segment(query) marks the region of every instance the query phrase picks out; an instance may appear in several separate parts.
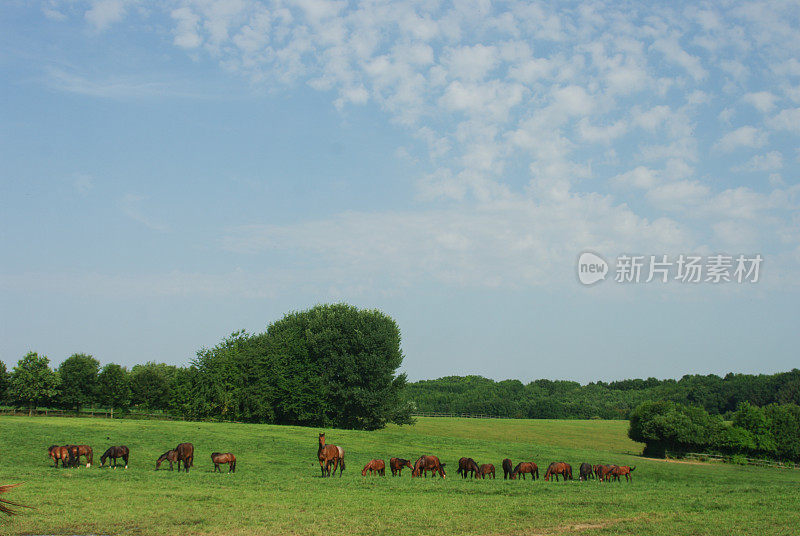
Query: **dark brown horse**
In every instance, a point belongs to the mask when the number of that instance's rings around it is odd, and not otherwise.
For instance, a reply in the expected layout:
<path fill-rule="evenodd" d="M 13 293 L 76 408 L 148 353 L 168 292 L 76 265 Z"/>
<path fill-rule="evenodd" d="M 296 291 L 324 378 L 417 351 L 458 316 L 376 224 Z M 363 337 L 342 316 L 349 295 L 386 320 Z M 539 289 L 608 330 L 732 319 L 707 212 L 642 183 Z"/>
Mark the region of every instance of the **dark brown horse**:
<path fill-rule="evenodd" d="M 557 481 L 559 475 L 563 476 L 564 480 L 573 480 L 572 469 L 570 465 L 564 462 L 552 462 L 548 468 L 546 474 L 544 478 L 545 481 L 549 481 L 551 476 Z"/>
<path fill-rule="evenodd" d="M 318 459 L 321 467 L 322 477 L 331 476 L 331 472 L 330 465 L 333 464 L 333 472 L 334 476 L 338 466 L 341 478 L 342 473 L 345 468 L 344 456 L 344 452 L 343 448 L 333 445 L 326 444 L 325 433 L 320 433 L 319 438 Z"/>
<path fill-rule="evenodd" d="M 444 470 L 445 464 L 440 462 L 437 456 L 422 456 L 415 462 L 411 477 L 418 477 L 423 476 L 423 470 L 426 478 L 428 470 L 432 471 L 433 477 L 438 472 L 443 479 L 447 476 Z"/>
<path fill-rule="evenodd" d="M 8 506 L 11 506 L 29 508 L 31 507 L 3 499 L 0 498 L 0 513 L 11 516 L 12 515 L 18 515 L 15 511 Z M 21 483 L 16 483 L 18 484 L 0 485 L 0 494 L 6 493 L 11 489 L 17 486 L 21 485 Z"/>
<path fill-rule="evenodd" d="M 536 480 L 539 476 L 538 466 L 533 462 L 520 462 L 514 469 L 510 477 L 512 480 L 516 479 L 520 474 L 524 480 L 526 474 L 531 474 L 532 480 Z"/>
<path fill-rule="evenodd" d="M 604 482 L 609 480 L 609 479 L 613 478 L 613 471 L 618 466 L 612 465 L 600 465 L 599 468 L 599 473 L 598 477 L 600 482 Z"/>
<path fill-rule="evenodd" d="M 179 443 L 174 450 L 177 452 L 177 469 L 179 473 L 181 469 L 181 462 L 183 462 L 185 472 L 189 472 L 190 467 L 193 467 L 193 459 L 194 447 L 192 443 Z"/>
<path fill-rule="evenodd" d="M 457 474 L 461 474 L 462 478 L 467 478 L 469 473 L 473 478 L 477 476 L 480 477 L 478 464 L 471 458 L 463 457 L 459 459 L 459 465 L 457 470 Z"/>
<path fill-rule="evenodd" d="M 73 466 L 75 463 L 74 458 L 72 455 L 72 451 L 66 446 L 51 445 L 48 450 L 49 455 L 54 462 L 54 467 L 58 467 L 58 461 L 61 460 L 63 467 Z"/>
<path fill-rule="evenodd" d="M 593 467 L 588 463 L 585 462 L 580 465 L 579 472 L 579 481 L 586 481 L 592 478 L 593 474 Z"/>
<path fill-rule="evenodd" d="M 512 474 L 513 470 L 513 465 L 511 460 L 507 458 L 502 461 L 502 465 L 504 473 L 504 479 L 506 479 Z"/>
<path fill-rule="evenodd" d="M 84 456 L 86 460 L 86 467 L 88 468 L 92 466 L 93 460 L 93 452 L 91 447 L 87 445 L 77 445 L 77 450 L 76 463 L 80 463 L 80 456 Z"/>
<path fill-rule="evenodd" d="M 479 469 L 480 478 L 485 478 L 489 475 L 491 475 L 492 479 L 496 478 L 495 472 L 495 468 L 493 464 L 482 464 Z"/>
<path fill-rule="evenodd" d="M 220 453 L 216 452 L 211 454 L 211 458 L 214 465 L 214 472 L 218 471 L 221 472 L 220 465 L 225 463 L 229 464 L 229 473 L 235 473 L 236 467 L 236 460 L 235 456 L 231 453 Z"/>
<path fill-rule="evenodd" d="M 628 482 L 632 481 L 632 471 L 634 471 L 636 467 L 624 466 L 616 466 L 612 469 L 611 473 L 616 481 L 620 481 L 620 476 L 625 476 Z"/>
<path fill-rule="evenodd" d="M 116 468 L 117 464 L 117 458 L 122 458 L 125 464 L 125 470 L 128 466 L 129 450 L 127 446 L 121 445 L 123 446 L 113 446 L 108 448 L 101 457 L 101 466 L 102 468 L 105 464 L 106 459 L 110 458 L 113 462 L 113 468 Z"/>
<path fill-rule="evenodd" d="M 405 459 L 397 458 L 390 458 L 390 468 L 393 476 L 402 476 L 402 468 L 407 467 L 413 471 L 413 467 L 410 461 Z"/>
<path fill-rule="evenodd" d="M 173 449 L 174 450 L 169 450 L 163 454 L 157 459 L 156 463 L 155 470 L 159 470 L 160 466 L 164 461 L 168 461 L 170 466 L 170 471 L 173 471 L 173 463 L 178 461 L 177 455 L 177 451 Z"/>
<path fill-rule="evenodd" d="M 385 462 L 381 459 L 373 459 L 365 466 L 361 472 L 362 476 L 366 476 L 368 471 L 372 476 L 385 476 Z"/>

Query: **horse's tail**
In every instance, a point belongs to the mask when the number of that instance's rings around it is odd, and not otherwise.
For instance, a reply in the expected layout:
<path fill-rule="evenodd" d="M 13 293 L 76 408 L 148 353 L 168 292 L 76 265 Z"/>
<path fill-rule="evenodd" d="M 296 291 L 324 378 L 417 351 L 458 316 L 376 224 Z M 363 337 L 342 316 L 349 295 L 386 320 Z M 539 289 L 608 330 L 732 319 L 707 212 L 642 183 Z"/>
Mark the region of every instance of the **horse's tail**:
<path fill-rule="evenodd" d="M 236 460 L 235 457 L 231 463 L 231 472 L 235 472 L 236 468 Z"/>
<path fill-rule="evenodd" d="M 343 457 L 340 459 L 341 467 L 340 474 L 341 472 L 341 471 L 345 470 L 345 461 Z"/>
<path fill-rule="evenodd" d="M 630 468 L 630 472 L 633 472 L 636 468 L 636 466 L 634 466 Z"/>

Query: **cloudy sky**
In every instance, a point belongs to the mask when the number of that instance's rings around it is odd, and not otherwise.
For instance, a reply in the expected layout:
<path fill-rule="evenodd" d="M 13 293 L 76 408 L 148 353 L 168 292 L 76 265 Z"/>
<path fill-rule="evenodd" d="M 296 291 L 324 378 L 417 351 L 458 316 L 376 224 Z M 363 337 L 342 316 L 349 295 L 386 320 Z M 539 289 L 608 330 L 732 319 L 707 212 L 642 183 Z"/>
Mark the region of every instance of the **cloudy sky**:
<path fill-rule="evenodd" d="M 0 6 L 0 356 L 10 368 L 29 349 L 48 355 L 55 365 L 75 351 L 128 366 L 151 359 L 180 365 L 236 329 L 260 331 L 287 312 L 334 300 L 382 310 L 397 319 L 403 334 L 406 373 L 413 379 L 475 373 L 495 378 L 566 378 L 583 382 L 631 377 L 679 377 L 686 373 L 773 372 L 797 367 L 800 311 L 800 6 L 796 2 L 582 3 L 295 0 L 53 1 L 9 1 Z M 614 281 L 615 259 L 624 256 L 763 256 L 757 283 L 659 280 L 627 284 Z M 576 260 L 585 249 L 598 253 L 611 264 L 607 279 L 587 288 L 578 282 Z"/>

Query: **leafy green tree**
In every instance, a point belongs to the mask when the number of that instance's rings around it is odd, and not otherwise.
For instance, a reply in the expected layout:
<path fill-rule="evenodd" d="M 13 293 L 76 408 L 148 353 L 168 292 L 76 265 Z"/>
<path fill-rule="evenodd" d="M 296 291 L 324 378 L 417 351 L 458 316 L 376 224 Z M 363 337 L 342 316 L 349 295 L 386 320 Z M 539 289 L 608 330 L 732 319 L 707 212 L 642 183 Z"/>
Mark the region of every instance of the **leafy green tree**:
<path fill-rule="evenodd" d="M 7 403 L 8 391 L 10 382 L 10 378 L 8 373 L 4 362 L 0 361 L 0 405 Z"/>
<path fill-rule="evenodd" d="M 173 379 L 177 373 L 177 367 L 155 362 L 148 362 L 143 365 L 136 365 L 131 369 L 130 378 L 131 400 L 132 404 L 146 410 L 168 410 L 170 402 L 170 387 Z"/>
<path fill-rule="evenodd" d="M 131 394 L 129 378 L 129 374 L 127 370 L 118 364 L 110 363 L 103 367 L 98 376 L 98 402 L 112 409 L 112 415 L 114 410 L 120 410 L 124 411 L 129 408 L 131 401 Z"/>
<path fill-rule="evenodd" d="M 58 374 L 49 368 L 49 359 L 45 356 L 40 356 L 35 352 L 29 352 L 20 360 L 12 372 L 10 380 L 10 396 L 12 401 L 20 406 L 28 406 L 30 416 L 37 406 L 48 402 L 55 398 L 59 391 L 60 380 Z"/>
<path fill-rule="evenodd" d="M 61 390 L 60 401 L 63 406 L 79 412 L 81 407 L 93 404 L 97 401 L 98 387 L 98 373 L 100 366 L 99 362 L 90 355 L 79 353 L 75 353 L 61 363 L 58 370 L 61 380 Z"/>

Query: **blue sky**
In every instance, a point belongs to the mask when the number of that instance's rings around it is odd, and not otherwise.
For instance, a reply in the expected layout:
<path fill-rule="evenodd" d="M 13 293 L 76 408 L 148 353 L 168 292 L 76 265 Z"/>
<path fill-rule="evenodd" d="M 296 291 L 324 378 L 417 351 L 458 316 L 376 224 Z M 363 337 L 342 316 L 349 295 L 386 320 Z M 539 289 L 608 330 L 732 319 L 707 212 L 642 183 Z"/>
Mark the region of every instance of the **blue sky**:
<path fill-rule="evenodd" d="M 632 377 L 679 377 L 685 373 L 773 372 L 797 367 L 800 257 L 800 5 L 790 2 L 630 4 L 502 2 L 174 0 L 158 3 L 129 0 L 5 2 L 0 7 L 0 358 L 10 367 L 30 349 L 48 355 L 55 365 L 75 351 L 126 365 L 152 360 L 185 365 L 200 347 L 213 345 L 237 328 L 259 331 L 286 312 L 333 300 L 382 309 L 397 320 L 403 333 L 404 369 L 412 379 L 475 373 L 499 379 L 565 378 L 584 382 Z M 576 258 L 587 249 L 613 262 L 618 255 L 762 255 L 758 283 L 615 283 L 611 278 L 586 288 L 576 278 Z"/>

